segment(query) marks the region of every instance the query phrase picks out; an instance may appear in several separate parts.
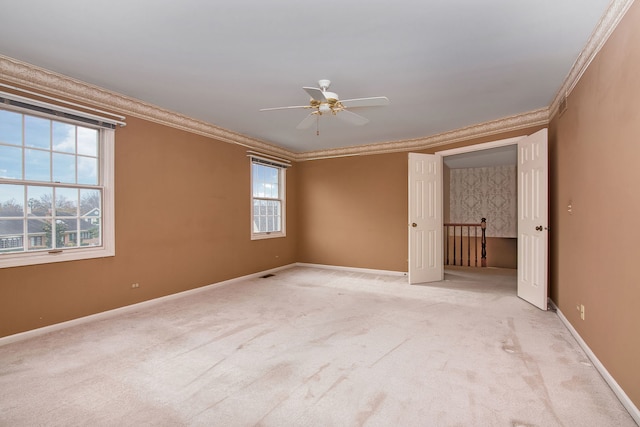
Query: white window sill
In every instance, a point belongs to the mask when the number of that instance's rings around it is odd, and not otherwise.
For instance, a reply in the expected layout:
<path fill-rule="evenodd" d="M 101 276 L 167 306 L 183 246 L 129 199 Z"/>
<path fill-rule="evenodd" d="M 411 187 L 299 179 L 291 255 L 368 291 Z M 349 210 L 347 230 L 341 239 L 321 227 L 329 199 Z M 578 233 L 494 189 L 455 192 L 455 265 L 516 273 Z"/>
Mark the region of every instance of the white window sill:
<path fill-rule="evenodd" d="M 115 256 L 115 251 L 102 247 L 97 248 L 70 249 L 55 253 L 50 253 L 45 251 L 41 252 L 23 253 L 8 253 L 0 255 L 0 268 L 6 268 L 33 265 L 61 262 L 81 260 L 99 258 Z"/>
<path fill-rule="evenodd" d="M 251 238 L 251 240 L 258 240 L 275 238 L 279 238 L 286 237 L 286 233 L 282 232 L 273 232 L 269 233 L 252 233 Z"/>

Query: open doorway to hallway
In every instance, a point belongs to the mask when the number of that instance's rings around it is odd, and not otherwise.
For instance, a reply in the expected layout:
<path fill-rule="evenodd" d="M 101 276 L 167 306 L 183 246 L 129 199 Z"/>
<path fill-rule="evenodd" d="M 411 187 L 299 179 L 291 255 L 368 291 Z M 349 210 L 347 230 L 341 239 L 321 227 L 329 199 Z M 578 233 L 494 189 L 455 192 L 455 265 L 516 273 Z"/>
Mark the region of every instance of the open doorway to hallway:
<path fill-rule="evenodd" d="M 518 296 L 543 310 L 547 310 L 548 302 L 548 212 L 548 129 L 544 128 L 530 135 L 513 138 L 430 154 L 409 153 L 409 284 L 424 283 L 442 280 L 444 276 L 443 201 L 443 179 L 442 172 L 443 158 L 452 155 L 517 144 L 517 250 Z"/>
<path fill-rule="evenodd" d="M 463 266 L 479 265 L 481 232 L 478 226 L 482 218 L 486 218 L 486 267 L 517 269 L 517 145 L 512 144 L 504 146 L 451 155 L 443 156 L 443 218 L 445 224 L 476 224 L 476 226 L 458 226 L 445 228 L 445 268 L 450 265 Z"/>

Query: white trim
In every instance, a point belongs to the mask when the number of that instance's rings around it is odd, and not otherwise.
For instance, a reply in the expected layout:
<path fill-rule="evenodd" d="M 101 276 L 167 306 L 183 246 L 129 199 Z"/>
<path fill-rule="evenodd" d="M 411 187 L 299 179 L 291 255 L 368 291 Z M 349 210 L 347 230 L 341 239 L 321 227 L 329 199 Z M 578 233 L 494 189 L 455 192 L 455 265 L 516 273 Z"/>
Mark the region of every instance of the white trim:
<path fill-rule="evenodd" d="M 435 154 L 445 157 L 447 156 L 471 152 L 484 150 L 494 148 L 518 144 L 516 143 L 527 135 L 523 135 L 525 136 L 520 136 L 478 144 L 466 146 L 458 148 L 440 151 L 437 151 Z"/>
<path fill-rule="evenodd" d="M 281 158 L 273 156 L 267 155 L 249 150 L 246 155 L 252 159 L 256 159 L 265 161 L 269 164 L 280 167 L 287 168 L 292 166 L 291 161 Z"/>
<path fill-rule="evenodd" d="M 83 117 L 98 122 L 102 122 L 114 125 L 118 125 L 123 127 L 127 124 L 123 121 L 96 115 L 45 102 L 1 91 L 0 92 L 0 96 L 6 99 L 19 102 L 28 105 L 36 107 L 40 107 L 48 110 L 52 110 L 56 112 L 70 114 L 79 117 Z M 30 91 L 25 91 L 39 96 L 43 96 Z M 27 109 L 27 107 L 22 107 L 21 110 Z M 51 99 L 58 99 L 50 97 L 45 97 Z M 0 84 L 2 86 L 8 86 L 6 85 Z M 65 102 L 63 101 L 57 100 L 60 102 Z M 74 103 L 73 103 L 73 105 L 79 105 Z"/>
<path fill-rule="evenodd" d="M 327 265 L 322 264 L 302 263 L 298 262 L 294 266 L 317 268 L 324 269 L 357 273 L 362 273 L 383 275 L 396 276 L 406 276 L 409 274 L 406 272 L 384 270 L 370 269 L 339 266 Z"/>
<path fill-rule="evenodd" d="M 42 98 L 54 101 L 57 103 L 62 103 L 64 104 L 82 108 L 86 110 L 108 115 L 115 117 L 123 121 L 127 119 L 125 116 L 118 115 L 107 111 L 97 109 L 76 103 L 67 101 L 62 99 L 49 96 L 14 86 L 0 83 L 0 87 L 6 88 Z M 54 108 L 60 108 L 57 104 Z M 87 114 L 82 112 L 81 114 Z"/>
<path fill-rule="evenodd" d="M 286 201 L 287 197 L 286 190 L 286 167 L 279 167 L 275 165 L 270 165 L 278 170 L 278 177 L 281 197 L 278 199 L 273 199 L 281 202 L 281 230 L 272 232 L 258 232 L 254 231 L 254 199 L 262 199 L 259 197 L 253 197 L 253 185 L 254 181 L 253 170 L 253 163 L 252 156 L 247 156 L 251 158 L 249 174 L 250 172 L 250 222 L 251 240 L 260 240 L 286 237 Z M 264 166 L 270 166 L 257 162 L 254 163 Z"/>
<path fill-rule="evenodd" d="M 640 424 L 640 410 L 633 403 L 624 391 L 607 370 L 568 320 L 562 313 L 560 309 L 551 300 L 551 305 L 555 308 L 557 315 L 565 326 L 570 332 L 591 361 L 594 366 L 604 379 L 630 415 L 639 426 Z"/>
<path fill-rule="evenodd" d="M 134 312 L 151 307 L 160 303 L 177 299 L 235 283 L 245 280 L 258 278 L 265 275 L 294 267 L 297 264 L 290 264 L 260 272 L 247 275 L 184 291 L 130 305 L 59 323 L 15 334 L 0 338 L 0 347 L 5 345 L 39 336 L 94 321 L 108 319 L 118 315 Z"/>

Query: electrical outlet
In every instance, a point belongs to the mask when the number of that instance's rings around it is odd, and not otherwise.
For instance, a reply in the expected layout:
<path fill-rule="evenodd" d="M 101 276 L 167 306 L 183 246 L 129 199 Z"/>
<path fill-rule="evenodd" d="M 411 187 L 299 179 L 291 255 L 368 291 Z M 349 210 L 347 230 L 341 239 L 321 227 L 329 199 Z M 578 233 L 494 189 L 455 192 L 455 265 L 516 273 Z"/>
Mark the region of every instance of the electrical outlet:
<path fill-rule="evenodd" d="M 580 318 L 583 320 L 585 320 L 585 309 L 584 305 L 581 304 L 580 307 Z"/>
<path fill-rule="evenodd" d="M 139 287 L 139 283 L 133 283 L 132 285 L 131 283 L 131 288 L 134 289 L 140 288 Z"/>

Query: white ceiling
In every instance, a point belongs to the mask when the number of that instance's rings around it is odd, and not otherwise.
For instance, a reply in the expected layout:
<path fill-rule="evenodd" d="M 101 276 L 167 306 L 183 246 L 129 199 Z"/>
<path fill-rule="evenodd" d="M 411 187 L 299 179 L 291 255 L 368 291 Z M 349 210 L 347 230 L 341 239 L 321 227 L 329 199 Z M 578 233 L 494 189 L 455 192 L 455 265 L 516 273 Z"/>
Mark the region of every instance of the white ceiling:
<path fill-rule="evenodd" d="M 293 0 L 102 0 L 3 0 L 0 16 L 0 54 L 81 80 L 296 152 L 302 152 L 424 137 L 546 107 L 550 104 L 609 4 L 609 0 L 371 0 L 367 1 L 327 0 L 316 2 Z M 309 113 L 305 110 L 258 112 L 260 108 L 307 104 L 309 99 L 302 86 L 317 86 L 318 79 L 331 79 L 331 89 L 343 99 L 385 95 L 391 100 L 390 106 L 359 109 L 355 111 L 371 120 L 361 128 L 324 115 L 319 122 L 320 133 L 317 137 L 315 127 L 302 131 L 294 128 Z"/>

